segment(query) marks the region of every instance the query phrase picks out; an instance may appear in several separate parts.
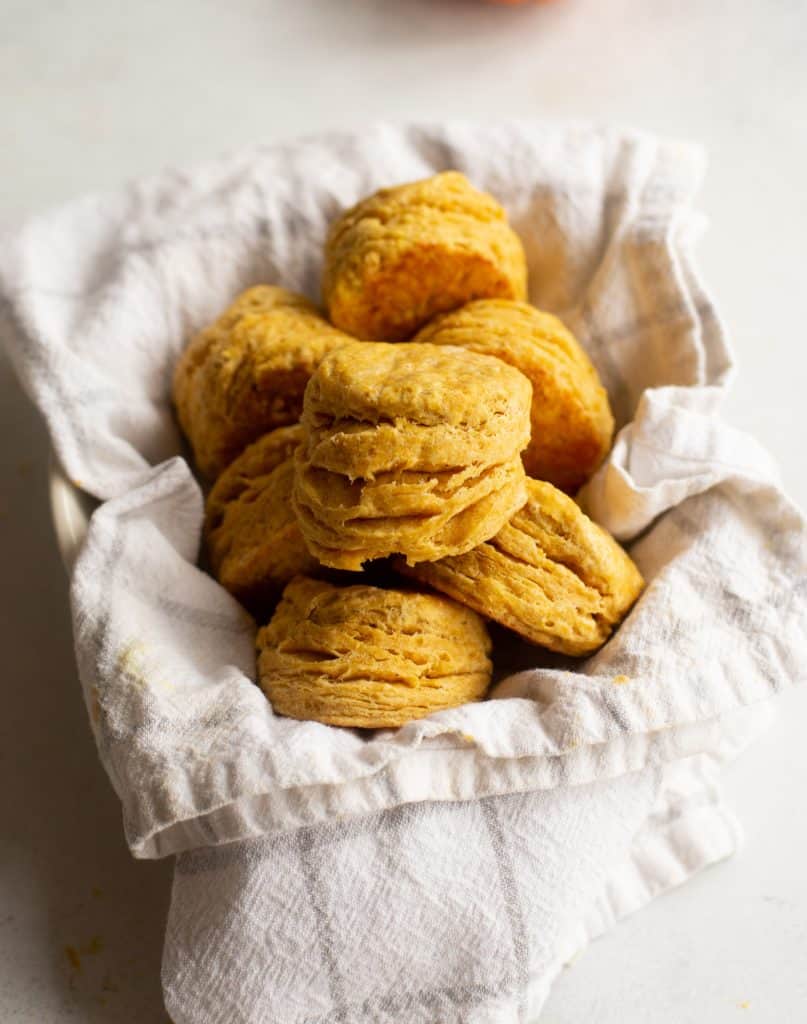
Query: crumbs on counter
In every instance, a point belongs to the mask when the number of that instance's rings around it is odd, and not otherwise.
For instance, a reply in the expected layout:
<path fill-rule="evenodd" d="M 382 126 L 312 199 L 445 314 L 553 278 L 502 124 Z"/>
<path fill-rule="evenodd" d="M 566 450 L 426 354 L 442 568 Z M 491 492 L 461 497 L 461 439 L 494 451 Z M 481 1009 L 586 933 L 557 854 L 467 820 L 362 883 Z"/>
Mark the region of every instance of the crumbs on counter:
<path fill-rule="evenodd" d="M 78 951 L 74 946 L 66 945 L 64 951 L 70 965 L 74 971 L 80 972 L 82 969 L 82 964 Z"/>
<path fill-rule="evenodd" d="M 64 950 L 65 954 L 72 969 L 76 972 L 81 972 L 83 967 L 81 956 L 95 956 L 103 950 L 103 943 L 100 937 L 96 935 L 91 937 L 89 941 L 82 946 L 72 945 L 65 945 Z"/>

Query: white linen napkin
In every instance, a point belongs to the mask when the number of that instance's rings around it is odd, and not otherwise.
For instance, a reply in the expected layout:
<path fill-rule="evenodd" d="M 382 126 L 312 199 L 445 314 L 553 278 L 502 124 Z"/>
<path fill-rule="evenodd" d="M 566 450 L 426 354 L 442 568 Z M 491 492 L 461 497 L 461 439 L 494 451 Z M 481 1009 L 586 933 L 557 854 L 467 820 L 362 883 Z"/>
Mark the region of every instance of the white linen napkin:
<path fill-rule="evenodd" d="M 605 782 L 459 803 L 408 804 L 372 816 L 184 854 L 177 859 L 163 970 L 167 1006 L 177 1024 L 305 1021 L 311 1024 L 366 1021 L 375 1024 L 519 1024 L 536 1019 L 556 975 L 587 941 L 657 894 L 734 851 L 738 838 L 738 824 L 720 803 L 715 786 L 716 762 L 702 755 L 656 770 L 650 768 Z"/>
<path fill-rule="evenodd" d="M 775 468 L 754 441 L 721 423 L 718 404 L 731 366 L 723 331 L 695 270 L 690 251 L 701 221 L 689 206 L 703 170 L 699 150 L 630 133 L 521 123 L 392 127 L 253 149 L 186 172 L 166 172 L 110 197 L 92 197 L 23 224 L 0 247 L 0 329 L 23 382 L 47 419 L 55 449 L 72 480 L 101 500 L 74 572 L 71 593 L 79 670 L 102 760 L 123 803 L 127 838 L 136 857 L 179 854 L 165 962 L 166 999 L 177 1024 L 223 1021 L 523 1021 L 536 1012 L 562 960 L 614 919 L 733 849 L 737 829 L 715 793 L 714 772 L 760 725 L 766 700 L 804 675 L 807 547 L 804 521 L 778 487 Z M 588 660 L 573 663 L 515 643 L 499 652 L 506 668 L 491 701 L 437 714 L 398 730 L 367 734 L 278 718 L 254 683 L 253 621 L 215 582 L 195 567 L 202 514 L 202 494 L 185 461 L 170 409 L 170 373 L 186 338 L 250 284 L 268 280 L 317 297 L 324 232 L 335 212 L 377 187 L 426 175 L 454 166 L 503 201 L 528 253 L 532 301 L 562 316 L 588 350 L 609 391 L 620 431 L 612 455 L 581 495 L 590 513 L 627 543 L 648 582 L 647 591 L 608 645 Z"/>

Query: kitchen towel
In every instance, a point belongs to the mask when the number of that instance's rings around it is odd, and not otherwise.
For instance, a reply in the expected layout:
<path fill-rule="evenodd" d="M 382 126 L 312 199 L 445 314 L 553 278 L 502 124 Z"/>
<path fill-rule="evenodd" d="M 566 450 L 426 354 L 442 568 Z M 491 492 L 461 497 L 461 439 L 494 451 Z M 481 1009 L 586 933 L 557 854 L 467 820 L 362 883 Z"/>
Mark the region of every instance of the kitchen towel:
<path fill-rule="evenodd" d="M 731 366 L 725 335 L 691 257 L 703 221 L 691 206 L 704 166 L 699 149 L 644 136 L 589 127 L 516 124 L 389 127 L 256 148 L 184 172 L 168 171 L 107 197 L 92 197 L 32 220 L 1 240 L 0 329 L 21 379 L 48 422 L 58 458 L 73 481 L 101 501 L 74 571 L 71 592 L 79 673 L 102 760 L 122 801 L 127 839 L 136 857 L 180 853 L 166 956 L 166 992 L 178 1024 L 226 1020 L 463 1020 L 520 1021 L 534 1011 L 559 958 L 623 912 L 731 849 L 732 827 L 701 849 L 685 823 L 696 813 L 720 823 L 730 820 L 703 773 L 740 748 L 762 719 L 768 698 L 804 677 L 806 552 L 804 520 L 779 488 L 775 466 L 755 441 L 723 424 L 718 411 Z M 196 566 L 203 496 L 185 460 L 170 408 L 171 370 L 186 339 L 250 284 L 271 281 L 318 298 L 322 243 L 329 219 L 368 191 L 454 167 L 502 201 L 528 252 L 531 301 L 562 316 L 587 349 L 609 392 L 620 432 L 611 455 L 580 497 L 587 510 L 628 545 L 649 586 L 612 641 L 593 657 L 575 663 L 511 641 L 498 652 L 504 671 L 490 701 L 440 713 L 397 730 L 366 734 L 277 718 L 254 683 L 254 624 L 236 602 Z M 485 976 L 474 957 L 446 958 L 442 943 L 457 936 L 428 924 L 427 910 L 444 922 L 467 902 L 470 887 L 453 889 L 458 840 L 493 852 L 507 877 L 500 885 L 512 943 L 526 945 L 506 979 Z M 385 883 L 367 887 L 361 918 L 367 958 L 395 959 L 417 935 L 427 960 L 455 964 L 444 977 L 425 977 L 425 966 L 377 977 L 384 991 L 351 992 L 356 968 L 342 969 L 357 892 L 333 879 L 360 881 L 370 862 Z M 204 976 L 218 980 L 224 1002 L 206 1017 L 182 1008 Z M 321 955 L 280 957 L 280 920 L 300 923 L 287 948 L 305 949 L 316 925 Z M 274 1017 L 239 1008 L 267 987 L 288 997 Z M 687 776 L 676 830 L 663 806 L 672 779 Z M 580 868 L 580 877 L 554 884 L 552 848 Z M 416 888 L 385 917 L 383 905 L 403 873 Z M 416 994 L 450 989 L 457 998 L 454 1010 L 417 1002 Z M 536 959 L 532 928 L 559 938 L 550 956 Z M 591 829 L 599 808 L 616 806 L 614 832 Z M 340 853 L 333 878 L 318 858 L 333 843 Z M 206 863 L 219 872 L 198 906 Z M 207 951 L 190 970 L 190 938 Z M 635 851 L 649 843 L 668 870 Z M 423 856 L 430 866 L 420 885 L 413 865 Z M 394 1010 L 409 992 L 419 1010 Z M 517 896 L 528 880 L 534 903 Z M 561 896 L 562 924 L 549 893 Z M 321 987 L 306 982 L 306 963 Z"/>
<path fill-rule="evenodd" d="M 658 894 L 735 850 L 739 827 L 720 799 L 717 783 L 718 757 L 700 755 L 655 770 L 650 768 L 606 782 L 457 803 L 413 803 L 364 818 L 183 854 L 177 860 L 164 959 L 164 988 L 168 1008 L 177 1024 L 272 1022 L 407 1024 L 520 1024 L 536 1020 L 556 974 L 593 937 Z M 721 752 L 730 756 L 748 731 L 729 729 Z"/>

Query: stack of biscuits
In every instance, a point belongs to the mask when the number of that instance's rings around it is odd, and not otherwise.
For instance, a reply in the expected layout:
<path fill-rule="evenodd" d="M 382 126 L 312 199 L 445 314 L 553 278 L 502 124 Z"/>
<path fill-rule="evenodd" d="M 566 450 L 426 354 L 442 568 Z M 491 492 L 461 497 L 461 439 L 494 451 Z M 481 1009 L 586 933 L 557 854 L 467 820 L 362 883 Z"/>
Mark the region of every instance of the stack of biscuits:
<path fill-rule="evenodd" d="M 641 593 L 643 578 L 625 551 L 583 513 L 572 497 L 609 451 L 614 427 L 608 397 L 586 352 L 558 319 L 527 304 L 527 265 L 521 243 L 495 198 L 478 191 L 459 172 L 449 171 L 419 182 L 379 191 L 346 212 L 332 226 L 325 245 L 323 291 L 327 317 L 304 297 L 267 284 L 251 288 L 187 346 L 176 369 L 173 392 L 177 414 L 201 474 L 214 482 L 207 499 L 205 534 L 209 564 L 216 578 L 266 625 L 257 632 L 258 680 L 277 713 L 342 726 L 384 729 L 483 697 L 491 681 L 493 648 L 485 620 L 495 621 L 529 642 L 571 657 L 589 655 L 605 642 Z"/>

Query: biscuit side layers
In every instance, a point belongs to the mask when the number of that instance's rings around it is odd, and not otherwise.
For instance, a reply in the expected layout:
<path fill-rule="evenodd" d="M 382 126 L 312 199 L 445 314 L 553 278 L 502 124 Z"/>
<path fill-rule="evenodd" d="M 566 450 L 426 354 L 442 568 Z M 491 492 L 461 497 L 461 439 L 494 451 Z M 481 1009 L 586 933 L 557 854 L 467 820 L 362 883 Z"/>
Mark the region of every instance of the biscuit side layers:
<path fill-rule="evenodd" d="M 358 338 L 392 341 L 405 340 L 435 314 L 455 308 L 477 297 L 526 298 L 527 267 L 522 244 L 507 222 L 503 208 L 489 195 L 474 189 L 463 175 L 451 170 L 428 179 L 379 191 L 347 211 L 333 224 L 326 242 L 323 294 L 332 322 Z"/>
<path fill-rule="evenodd" d="M 638 568 L 614 539 L 588 518 L 570 498 L 548 483 L 528 480 L 529 500 L 491 540 L 460 556 L 409 567 L 396 559 L 397 568 L 511 629 L 529 641 L 566 655 L 587 655 L 602 645 L 642 592 L 643 581 Z"/>
<path fill-rule="evenodd" d="M 311 719 L 335 725 L 374 728 L 394 727 L 435 712 L 482 698 L 489 684 L 492 668 L 489 656 L 492 646 L 483 621 L 473 612 L 441 596 L 363 586 L 338 587 L 300 576 L 289 584 L 271 622 L 260 631 L 257 637 L 259 682 L 277 713 L 296 718 Z"/>
<path fill-rule="evenodd" d="M 275 598 L 295 575 L 314 572 L 318 564 L 306 547 L 292 509 L 293 455 L 303 436 L 302 427 L 295 425 L 273 431 L 252 444 L 222 472 L 206 500 L 205 539 L 213 573 L 226 589 L 248 605 Z"/>
<path fill-rule="evenodd" d="M 296 422 L 301 415 L 303 391 L 310 376 L 325 354 L 352 339 L 328 323 L 306 298 L 273 286 L 257 286 L 246 291 L 210 326 L 198 334 L 181 355 L 174 374 L 173 394 L 179 422 L 191 445 L 200 471 L 213 480 L 249 443 L 270 430 Z"/>
<path fill-rule="evenodd" d="M 550 482 L 568 492 L 575 492 L 598 467 L 610 448 L 614 423 L 607 394 L 587 354 L 560 320 L 527 304 L 500 300 L 480 300 L 437 318 L 420 331 L 414 341 L 458 346 L 500 358 L 524 373 L 533 385 L 531 442 L 522 456 L 528 476 Z"/>
<path fill-rule="evenodd" d="M 524 473 L 519 454 L 529 441 L 530 384 L 523 375 L 499 360 L 454 348 L 423 345 L 358 344 L 330 354 L 316 371 L 306 392 L 303 420 L 306 436 L 295 457 L 294 507 L 309 550 L 325 565 L 354 570 L 364 562 L 398 552 L 412 562 L 464 552 L 494 534 L 526 498 Z"/>

